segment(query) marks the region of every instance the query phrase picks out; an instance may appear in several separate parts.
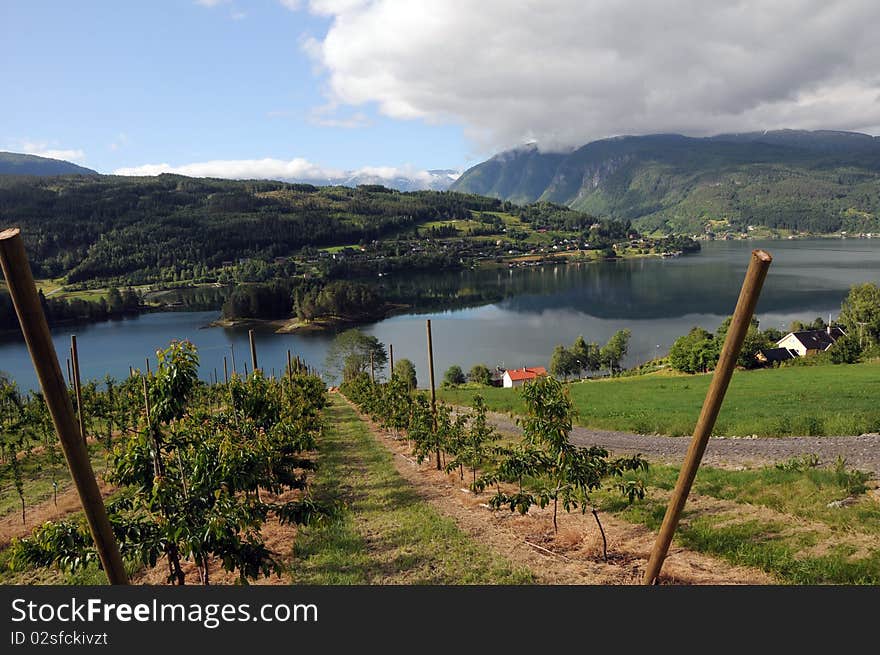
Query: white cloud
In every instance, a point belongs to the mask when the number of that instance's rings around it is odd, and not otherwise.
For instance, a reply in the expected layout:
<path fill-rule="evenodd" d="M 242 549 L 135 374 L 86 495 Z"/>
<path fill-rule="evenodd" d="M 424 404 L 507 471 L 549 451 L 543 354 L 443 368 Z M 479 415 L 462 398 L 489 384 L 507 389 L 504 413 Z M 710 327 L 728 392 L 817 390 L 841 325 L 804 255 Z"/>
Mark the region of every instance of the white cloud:
<path fill-rule="evenodd" d="M 19 142 L 14 146 L 9 149 L 27 154 L 56 159 L 74 161 L 82 161 L 85 157 L 85 152 L 81 149 L 68 149 L 58 148 L 55 144 L 51 144 L 47 142 L 36 142 L 25 140 Z"/>
<path fill-rule="evenodd" d="M 206 7 L 212 8 L 229 2 L 229 0 L 194 0 L 195 4 Z"/>
<path fill-rule="evenodd" d="M 119 168 L 114 171 L 115 175 L 136 176 L 151 176 L 168 173 L 197 177 L 207 177 L 231 179 L 264 179 L 297 180 L 324 184 L 328 183 L 339 184 L 378 183 L 408 180 L 410 184 L 402 185 L 408 188 L 442 188 L 458 177 L 458 173 L 437 174 L 408 165 L 398 167 L 388 166 L 366 166 L 351 171 L 322 166 L 301 158 L 286 160 L 267 158 L 248 160 L 215 160 L 174 166 L 166 163 Z"/>
<path fill-rule="evenodd" d="M 820 0 L 709 2 L 702 0 L 615 0 L 559 0 L 544 3 L 504 0 L 436 0 L 428 3 L 399 0 L 311 0 L 309 10 L 334 18 L 325 37 L 302 40 L 302 47 L 327 75 L 329 103 L 356 106 L 375 102 L 381 112 L 393 118 L 459 122 L 486 147 L 506 146 L 534 139 L 546 147 L 565 147 L 616 134 L 672 131 L 697 134 L 789 127 L 863 130 L 876 133 L 880 127 L 880 4 L 873 0 L 831 3 Z"/>
<path fill-rule="evenodd" d="M 173 166 L 167 163 L 146 165 L 116 169 L 113 174 L 122 175 L 157 175 L 163 173 L 172 173 L 194 177 L 214 177 L 232 179 L 310 179 L 319 180 L 344 176 L 346 171 L 321 167 L 302 158 L 287 160 L 266 158 L 262 159 L 236 160 L 216 160 Z"/>

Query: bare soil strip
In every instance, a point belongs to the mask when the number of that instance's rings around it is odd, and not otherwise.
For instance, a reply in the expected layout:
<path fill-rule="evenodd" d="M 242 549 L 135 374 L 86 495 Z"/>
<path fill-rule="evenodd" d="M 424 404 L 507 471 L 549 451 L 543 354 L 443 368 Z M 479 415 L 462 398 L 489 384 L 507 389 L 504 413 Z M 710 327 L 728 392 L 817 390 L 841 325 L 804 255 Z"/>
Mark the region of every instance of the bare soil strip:
<path fill-rule="evenodd" d="M 503 511 L 494 512 L 486 505 L 489 493 L 476 495 L 467 490 L 467 482 L 460 480 L 458 475 L 438 471 L 428 462 L 419 465 L 411 457 L 406 442 L 395 438 L 362 415 L 378 441 L 394 454 L 395 467 L 420 495 L 443 514 L 453 518 L 465 533 L 507 557 L 512 562 L 527 566 L 542 584 L 639 584 L 655 537 L 649 529 L 602 514 L 601 518 L 608 540 L 609 562 L 603 562 L 601 536 L 592 515 L 578 512 L 567 514 L 560 510 L 559 533 L 554 537 L 552 525 L 552 510 L 534 508 L 525 516 Z M 759 570 L 729 564 L 716 558 L 673 546 L 664 567 L 661 582 L 667 584 L 773 584 L 777 582 L 773 577 Z"/>

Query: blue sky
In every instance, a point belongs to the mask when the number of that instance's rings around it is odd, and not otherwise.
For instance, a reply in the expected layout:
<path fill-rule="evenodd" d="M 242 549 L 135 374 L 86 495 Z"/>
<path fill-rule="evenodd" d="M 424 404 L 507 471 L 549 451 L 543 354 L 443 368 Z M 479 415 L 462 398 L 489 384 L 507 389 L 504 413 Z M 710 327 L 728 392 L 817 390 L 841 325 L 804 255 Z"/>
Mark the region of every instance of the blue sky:
<path fill-rule="evenodd" d="M 323 38 L 332 19 L 303 10 L 292 11 L 276 0 L 220 2 L 211 7 L 188 1 L 119 2 L 3 1 L 0 11 L 0 37 L 5 55 L 0 61 L 0 77 L 6 100 L 0 104 L 0 149 L 64 155 L 102 172 L 151 163 L 182 164 L 220 159 L 303 158 L 329 168 L 354 169 L 369 165 L 459 168 L 473 155 L 460 126 L 388 118 L 378 113 L 373 103 L 327 111 L 326 78 L 302 49 L 304 38 Z"/>
<path fill-rule="evenodd" d="M 544 150 L 563 150 L 612 135 L 675 132 L 693 135 L 785 128 L 853 130 L 880 135 L 880 3 L 874 0 L 831 3 L 812 0 L 713 2 L 694 0 L 363 0 L 0 0 L 0 82 L 5 93 L 0 108 L 0 148 L 70 158 L 103 172 L 156 173 L 166 169 L 186 174 L 234 177 L 314 177 L 366 167 L 465 168 L 503 149 L 534 141 Z"/>

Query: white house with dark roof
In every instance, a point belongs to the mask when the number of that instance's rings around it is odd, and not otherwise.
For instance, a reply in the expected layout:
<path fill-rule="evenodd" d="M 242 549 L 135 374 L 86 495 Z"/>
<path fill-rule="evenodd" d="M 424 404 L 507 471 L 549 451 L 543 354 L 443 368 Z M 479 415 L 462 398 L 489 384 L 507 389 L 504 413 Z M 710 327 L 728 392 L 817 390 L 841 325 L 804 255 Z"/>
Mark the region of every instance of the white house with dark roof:
<path fill-rule="evenodd" d="M 815 354 L 826 351 L 840 338 L 846 335 L 845 331 L 838 326 L 829 326 L 825 329 L 817 330 L 806 330 L 789 333 L 777 342 L 777 347 L 786 349 L 794 352 L 801 357 Z"/>

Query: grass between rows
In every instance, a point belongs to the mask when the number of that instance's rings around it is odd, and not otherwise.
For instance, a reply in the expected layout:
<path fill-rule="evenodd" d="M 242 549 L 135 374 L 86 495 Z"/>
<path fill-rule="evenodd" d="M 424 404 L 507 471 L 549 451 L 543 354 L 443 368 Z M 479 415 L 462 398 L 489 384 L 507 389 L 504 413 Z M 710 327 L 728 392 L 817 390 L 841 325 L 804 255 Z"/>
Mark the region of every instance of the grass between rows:
<path fill-rule="evenodd" d="M 725 436 L 790 436 L 856 435 L 880 430 L 880 361 L 859 364 L 777 368 L 754 371 L 737 371 L 733 377 L 713 433 Z M 571 397 L 578 412 L 577 423 L 587 427 L 651 434 L 656 433 L 675 436 L 691 434 L 711 380 L 711 374 L 687 376 L 651 375 L 579 382 L 570 385 Z M 519 414 L 525 413 L 518 389 L 487 388 L 441 389 L 440 398 L 455 404 L 470 405 L 474 394 L 480 393 L 491 410 Z"/>
<path fill-rule="evenodd" d="M 415 490 L 394 468 L 391 453 L 372 436 L 368 427 L 339 396 L 334 396 L 327 412 L 327 430 L 320 443 L 319 467 L 313 487 L 316 497 L 325 501 L 342 501 L 343 506 L 337 514 L 322 524 L 305 528 L 297 535 L 290 573 L 293 583 L 300 584 L 521 584 L 534 582 L 532 574 L 473 541 L 460 531 L 453 520 L 442 516 L 428 503 L 420 498 Z"/>

